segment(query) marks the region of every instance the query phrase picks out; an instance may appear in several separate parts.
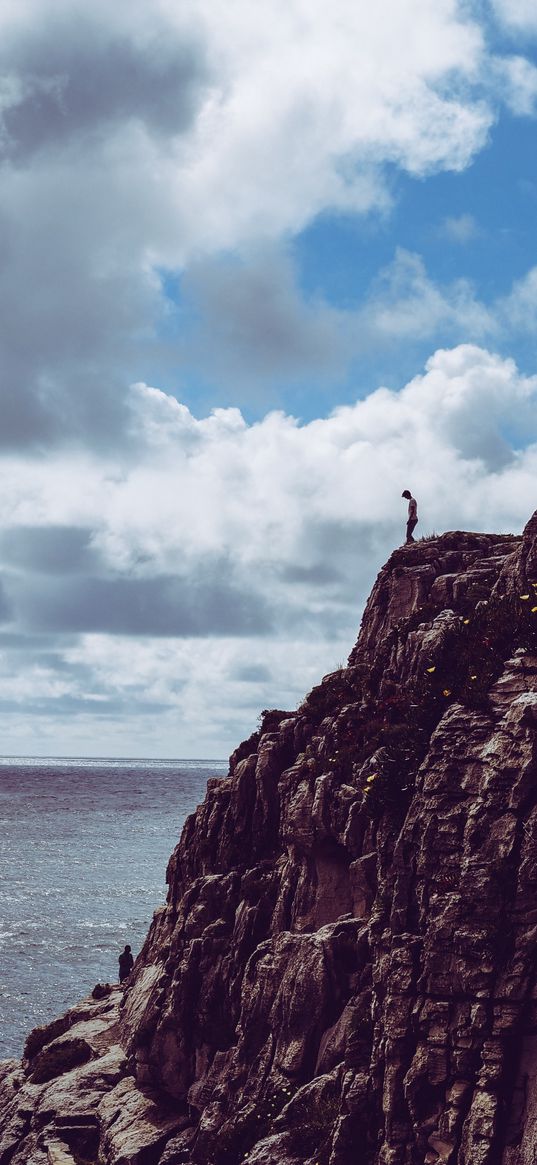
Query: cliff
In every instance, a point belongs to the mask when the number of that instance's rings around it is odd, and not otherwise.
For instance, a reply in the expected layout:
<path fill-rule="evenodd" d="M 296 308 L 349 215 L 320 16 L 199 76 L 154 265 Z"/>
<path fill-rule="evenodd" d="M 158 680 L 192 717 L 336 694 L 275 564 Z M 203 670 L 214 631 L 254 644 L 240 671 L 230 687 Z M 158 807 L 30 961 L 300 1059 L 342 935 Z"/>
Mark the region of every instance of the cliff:
<path fill-rule="evenodd" d="M 260 729 L 232 755 L 228 779 L 210 781 L 204 802 L 187 822 L 169 865 L 167 905 L 157 912 L 127 988 L 85 1002 L 28 1039 L 23 1064 L 5 1063 L 0 1070 L 0 1165 L 87 1165 L 421 1165 L 528 1165 L 537 1161 L 537 511 L 520 538 L 456 532 L 396 550 L 377 578 L 348 666 L 325 678 L 294 713 L 266 712 Z"/>

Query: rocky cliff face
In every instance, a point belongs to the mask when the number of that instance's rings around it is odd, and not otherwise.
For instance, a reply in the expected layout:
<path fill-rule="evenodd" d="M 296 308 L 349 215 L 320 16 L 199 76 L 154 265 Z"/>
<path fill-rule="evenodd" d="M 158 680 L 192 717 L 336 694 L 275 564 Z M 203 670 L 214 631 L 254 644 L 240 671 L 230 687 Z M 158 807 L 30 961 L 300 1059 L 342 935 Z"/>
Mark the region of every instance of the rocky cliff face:
<path fill-rule="evenodd" d="M 190 819 L 168 865 L 168 904 L 158 911 L 124 997 L 118 988 L 30 1035 L 23 1065 L 5 1064 L 0 1075 L 0 1165 L 89 1162 L 111 1165 L 418 1165 L 529 1165 L 537 1160 L 537 512 L 521 537 L 453 533 L 397 550 L 378 576 L 349 665 L 324 679 L 295 713 L 265 712 L 260 730 L 234 752 L 228 779 L 210 781 L 205 801 Z"/>

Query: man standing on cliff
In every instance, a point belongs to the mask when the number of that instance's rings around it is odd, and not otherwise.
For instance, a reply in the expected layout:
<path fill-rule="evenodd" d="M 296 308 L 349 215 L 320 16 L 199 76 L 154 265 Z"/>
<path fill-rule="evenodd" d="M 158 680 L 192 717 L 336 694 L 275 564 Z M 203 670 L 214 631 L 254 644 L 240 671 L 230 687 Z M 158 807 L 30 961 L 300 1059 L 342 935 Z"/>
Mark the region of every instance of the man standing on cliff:
<path fill-rule="evenodd" d="M 407 489 L 402 492 L 402 497 L 408 499 L 408 518 L 406 530 L 406 543 L 412 543 L 416 540 L 413 537 L 413 531 L 418 522 L 417 511 L 417 502 L 408 489 Z"/>
<path fill-rule="evenodd" d="M 126 945 L 123 952 L 119 955 L 119 978 L 121 983 L 128 977 L 133 967 L 134 963 L 130 945 Z"/>

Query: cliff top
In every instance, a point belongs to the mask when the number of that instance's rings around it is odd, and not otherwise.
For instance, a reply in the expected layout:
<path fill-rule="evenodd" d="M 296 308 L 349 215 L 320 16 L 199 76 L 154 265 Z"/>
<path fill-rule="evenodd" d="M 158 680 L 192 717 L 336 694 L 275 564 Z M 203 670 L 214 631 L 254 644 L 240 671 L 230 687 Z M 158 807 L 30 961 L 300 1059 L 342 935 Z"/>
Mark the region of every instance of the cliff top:
<path fill-rule="evenodd" d="M 82 1007 L 30 1036 L 23 1065 L 0 1070 L 0 1161 L 15 1165 L 47 1165 L 60 1135 L 73 1161 L 117 1165 L 358 1165 L 396 1165 L 529 1165 L 537 1154 L 537 1077 L 534 1033 L 537 1013 L 537 511 L 521 536 L 453 532 L 395 550 L 375 583 L 348 666 L 326 677 L 294 712 L 266 711 L 259 730 L 232 754 L 228 779 L 209 781 L 206 799 L 187 821 L 168 867 L 168 899 L 157 912 L 116 1018 L 117 998 Z"/>

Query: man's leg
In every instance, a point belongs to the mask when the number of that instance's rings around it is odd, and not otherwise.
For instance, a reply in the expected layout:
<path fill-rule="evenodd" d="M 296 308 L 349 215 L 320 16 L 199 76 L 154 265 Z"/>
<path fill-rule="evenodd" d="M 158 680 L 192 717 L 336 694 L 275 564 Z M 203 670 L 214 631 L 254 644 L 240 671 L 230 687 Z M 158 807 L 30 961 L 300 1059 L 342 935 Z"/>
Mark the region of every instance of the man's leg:
<path fill-rule="evenodd" d="M 409 543 L 416 541 L 413 537 L 413 531 L 417 523 L 417 518 L 413 518 L 408 520 L 407 524 L 406 537 L 406 542 Z"/>

